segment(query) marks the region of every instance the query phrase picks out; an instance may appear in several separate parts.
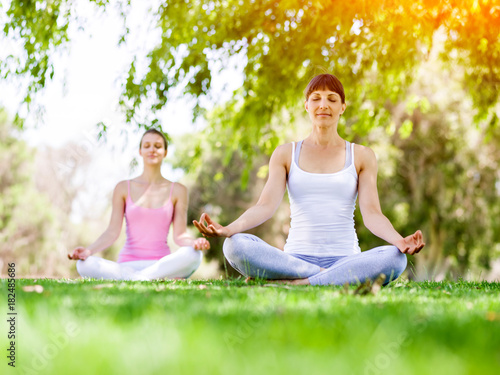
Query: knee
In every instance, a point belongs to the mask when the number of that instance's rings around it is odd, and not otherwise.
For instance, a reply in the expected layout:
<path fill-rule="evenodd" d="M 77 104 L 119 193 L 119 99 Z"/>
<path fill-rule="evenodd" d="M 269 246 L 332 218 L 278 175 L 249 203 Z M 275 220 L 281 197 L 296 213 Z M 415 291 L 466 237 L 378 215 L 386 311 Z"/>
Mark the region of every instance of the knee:
<path fill-rule="evenodd" d="M 91 256 L 90 256 L 85 259 L 87 260 L 77 260 L 76 265 L 77 270 L 79 274 L 83 277 L 88 273 L 89 268 L 91 268 L 95 262 L 95 257 Z"/>
<path fill-rule="evenodd" d="M 400 271 L 400 275 L 406 268 L 407 264 L 407 258 L 406 254 L 402 253 L 396 246 L 393 246 L 393 249 L 395 262 L 398 267 Z"/>
<path fill-rule="evenodd" d="M 244 252 L 243 250 L 244 244 L 244 235 L 239 233 L 227 238 L 226 239 L 223 244 L 223 252 L 226 259 L 231 260 L 229 261 L 238 259 L 242 257 Z"/>
<path fill-rule="evenodd" d="M 407 264 L 407 259 L 406 254 L 402 253 L 396 246 L 385 246 L 383 251 L 386 259 L 386 263 L 391 269 L 397 278 L 403 273 L 406 268 Z"/>
<path fill-rule="evenodd" d="M 84 266 L 84 261 L 80 260 L 77 260 L 76 265 L 77 273 L 78 271 L 79 275 L 82 275 L 82 273 Z"/>
<path fill-rule="evenodd" d="M 195 250 L 194 247 L 190 246 L 182 246 L 178 251 L 182 252 L 184 256 L 188 259 L 190 263 L 197 264 L 199 265 L 202 261 L 203 255 L 202 251 L 198 250 Z"/>

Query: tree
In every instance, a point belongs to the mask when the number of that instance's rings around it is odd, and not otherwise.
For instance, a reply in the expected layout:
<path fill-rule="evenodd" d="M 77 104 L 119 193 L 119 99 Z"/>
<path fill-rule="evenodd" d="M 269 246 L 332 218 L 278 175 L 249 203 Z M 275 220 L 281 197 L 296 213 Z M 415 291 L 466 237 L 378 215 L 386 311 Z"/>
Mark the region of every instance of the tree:
<path fill-rule="evenodd" d="M 227 69 L 228 57 L 238 55 L 244 62 L 242 87 L 235 91 L 228 103 L 218 103 L 219 109 L 209 122 L 215 138 L 229 144 L 228 155 L 237 150 L 248 160 L 257 150 L 269 153 L 281 140 L 281 131 L 269 125 L 286 110 L 295 106 L 308 79 L 319 70 L 335 72 L 346 85 L 352 111 L 344 123 L 352 125 L 352 134 L 367 134 L 369 130 L 389 122 L 389 115 L 384 108 L 385 101 L 397 102 L 412 81 L 415 70 L 428 56 L 436 32 L 444 32 L 447 36 L 442 59 L 451 65 L 466 67 L 462 81 L 473 99 L 478 119 L 488 119 L 494 128 L 498 126 L 498 115 L 492 109 L 497 100 L 500 86 L 500 41 L 494 26 L 500 23 L 500 6 L 497 0 L 420 0 L 409 2 L 355 0 L 348 2 L 336 0 L 302 0 L 202 1 L 172 0 L 151 5 L 151 18 L 161 32 L 159 43 L 145 56 L 136 56 L 123 83 L 122 104 L 128 121 L 138 126 L 147 127 L 158 123 L 158 113 L 165 105 L 175 87 L 183 86 L 183 94 L 192 96 L 196 102 L 195 115 L 204 114 L 203 102 L 209 98 L 213 78 L 217 71 Z M 20 75 L 27 78 L 26 103 L 32 103 L 32 94 L 43 88 L 54 72 L 52 57 L 55 51 L 67 44 L 69 25 L 80 22 L 73 1 L 61 0 L 48 2 L 11 0 L 3 33 L 23 43 L 23 54 L 11 56 L 0 65 L 1 76 Z M 124 32 L 120 42 L 127 43 L 130 33 L 124 16 L 131 11 L 130 0 L 114 2 L 124 18 Z M 113 7 L 108 1 L 89 1 L 106 10 Z"/>
<path fill-rule="evenodd" d="M 57 266 L 55 261 L 57 256 L 56 245 L 57 237 L 60 232 L 60 223 L 56 219 L 56 215 L 47 197 L 37 191 L 33 178 L 33 151 L 28 148 L 24 142 L 18 139 L 18 135 L 8 121 L 3 109 L 0 113 L 0 234 L 1 273 L 6 272 L 8 262 L 15 262 L 17 275 L 35 275 L 41 273 L 48 275 L 55 273 Z"/>
<path fill-rule="evenodd" d="M 482 269 L 489 267 L 491 260 L 500 255 L 494 251 L 500 242 L 500 233 L 494 229 L 500 226 L 500 155 L 499 151 L 500 131 L 491 131 L 487 122 L 478 127 L 473 126 L 472 104 L 458 84 L 456 78 L 457 72 L 443 70 L 437 62 L 430 59 L 421 69 L 407 99 L 395 105 L 388 106 L 393 122 L 391 128 L 372 132 L 370 138 L 379 156 L 380 172 L 379 187 L 382 206 L 400 231 L 407 234 L 411 233 L 417 228 L 421 228 L 426 236 L 426 249 L 412 260 L 417 266 L 413 270 L 413 277 L 420 279 L 466 276 L 469 272 L 477 277 Z M 362 241 L 375 242 L 365 230 L 360 237 Z"/>

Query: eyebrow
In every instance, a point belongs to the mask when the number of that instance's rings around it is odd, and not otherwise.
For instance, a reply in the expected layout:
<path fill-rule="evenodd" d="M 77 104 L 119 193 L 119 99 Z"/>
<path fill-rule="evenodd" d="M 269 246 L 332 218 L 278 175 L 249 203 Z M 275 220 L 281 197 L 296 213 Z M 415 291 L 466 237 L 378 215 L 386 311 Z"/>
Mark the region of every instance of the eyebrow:
<path fill-rule="evenodd" d="M 330 93 L 332 94 L 328 94 L 328 97 L 332 96 L 339 97 L 341 96 L 337 93 Z M 321 95 L 317 92 L 315 92 L 310 95 L 315 95 L 319 96 Z"/>
<path fill-rule="evenodd" d="M 163 142 L 161 141 L 157 141 L 153 142 L 149 141 L 144 141 L 143 144 L 147 144 L 154 143 L 156 145 L 160 144 L 161 146 Z"/>

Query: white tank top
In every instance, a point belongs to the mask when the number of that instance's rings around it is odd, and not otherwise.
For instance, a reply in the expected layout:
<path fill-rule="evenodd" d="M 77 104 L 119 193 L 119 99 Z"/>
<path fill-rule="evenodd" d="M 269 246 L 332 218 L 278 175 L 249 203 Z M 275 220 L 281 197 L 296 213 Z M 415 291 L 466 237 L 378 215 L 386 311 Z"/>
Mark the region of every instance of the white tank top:
<path fill-rule="evenodd" d="M 354 212 L 357 195 L 358 177 L 354 162 L 354 149 L 348 141 L 346 141 L 346 160 L 344 168 L 340 172 L 324 174 L 306 172 L 299 167 L 298 163 L 302 141 L 296 146 L 293 142 L 292 160 L 287 183 L 291 212 L 291 224 L 289 234 L 284 248 L 284 252 L 317 256 L 334 256 L 351 255 L 360 252 L 358 240 L 354 225 Z"/>

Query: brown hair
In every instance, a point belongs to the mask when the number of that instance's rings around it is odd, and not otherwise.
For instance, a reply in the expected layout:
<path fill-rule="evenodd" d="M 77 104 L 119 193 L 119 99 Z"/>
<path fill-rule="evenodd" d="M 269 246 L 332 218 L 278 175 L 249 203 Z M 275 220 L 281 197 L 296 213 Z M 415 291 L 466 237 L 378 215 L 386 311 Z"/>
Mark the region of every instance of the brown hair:
<path fill-rule="evenodd" d="M 321 74 L 314 77 L 309 83 L 306 88 L 304 92 L 307 101 L 311 93 L 319 89 L 327 89 L 339 94 L 342 103 L 345 103 L 345 96 L 344 89 L 342 84 L 338 78 L 331 74 Z"/>
<path fill-rule="evenodd" d="M 142 135 L 140 143 L 140 149 L 142 146 L 142 141 L 145 135 L 150 133 L 160 135 L 162 138 L 164 142 L 164 146 L 166 150 L 168 146 L 168 143 L 167 138 L 163 132 L 158 130 L 154 128 L 150 128 L 152 129 L 149 129 Z"/>

